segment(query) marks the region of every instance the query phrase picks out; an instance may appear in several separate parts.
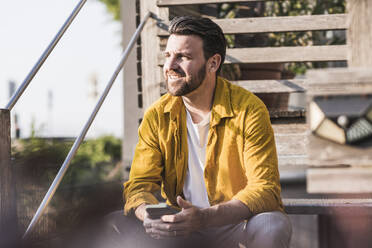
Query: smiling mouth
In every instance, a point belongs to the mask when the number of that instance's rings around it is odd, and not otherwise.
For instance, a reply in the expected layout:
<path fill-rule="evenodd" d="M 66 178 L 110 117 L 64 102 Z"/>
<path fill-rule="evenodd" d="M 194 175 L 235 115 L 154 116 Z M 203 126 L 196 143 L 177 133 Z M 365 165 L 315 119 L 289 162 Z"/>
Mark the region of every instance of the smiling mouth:
<path fill-rule="evenodd" d="M 176 75 L 172 74 L 174 75 L 168 75 L 168 78 L 172 80 L 174 80 L 179 79 L 183 77 L 182 75 Z"/>
<path fill-rule="evenodd" d="M 185 74 L 184 73 L 172 70 L 168 72 L 167 75 L 168 79 L 175 80 L 185 77 Z"/>

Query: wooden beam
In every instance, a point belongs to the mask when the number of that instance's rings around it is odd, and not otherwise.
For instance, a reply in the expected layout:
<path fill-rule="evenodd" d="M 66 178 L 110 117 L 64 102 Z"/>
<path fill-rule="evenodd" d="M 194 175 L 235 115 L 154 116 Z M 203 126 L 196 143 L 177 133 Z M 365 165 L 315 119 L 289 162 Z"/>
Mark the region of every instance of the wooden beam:
<path fill-rule="evenodd" d="M 372 70 L 369 68 L 352 68 L 336 68 L 324 69 L 308 70 L 306 74 L 307 82 L 306 88 L 308 96 L 317 95 L 339 95 L 362 94 L 372 94 Z"/>
<path fill-rule="evenodd" d="M 369 68 L 328 68 L 326 69 L 313 69 L 306 72 L 307 83 L 311 86 L 316 85 L 327 87 L 331 84 L 338 84 L 336 85 L 343 84 L 358 85 L 360 84 L 365 85 L 369 85 L 370 88 L 372 84 L 372 70 Z"/>
<path fill-rule="evenodd" d="M 141 92 L 139 92 L 137 82 L 138 78 L 137 65 L 137 49 L 133 49 L 127 60 L 123 70 L 123 108 L 124 126 L 122 151 L 122 157 L 124 166 L 128 166 L 134 155 L 135 146 L 138 140 L 137 130 L 138 128 L 139 120 L 143 115 L 143 110 L 139 106 L 138 97 Z M 127 1 L 121 0 L 122 26 L 122 39 L 124 50 L 136 29 L 136 1 Z"/>
<path fill-rule="evenodd" d="M 298 170 L 297 166 L 307 166 L 308 164 L 306 151 L 307 139 L 307 124 L 295 123 L 290 124 L 274 124 L 272 125 L 274 132 L 277 151 L 278 155 L 279 167 L 282 168 L 286 167 L 287 172 L 291 168 L 296 171 Z"/>
<path fill-rule="evenodd" d="M 235 63 L 233 64 L 242 63 L 274 63 L 297 62 L 326 61 L 345 61 L 347 58 L 347 45 L 330 45 L 328 46 L 316 46 L 294 47 L 276 47 L 254 48 L 239 48 L 227 49 L 227 52 L 225 62 L 226 64 Z M 162 66 L 164 62 L 163 54 L 158 54 L 158 65 Z"/>
<path fill-rule="evenodd" d="M 282 32 L 308 31 L 325 30 L 332 30 L 347 29 L 347 14 L 333 14 L 331 15 L 312 15 L 296 16 L 274 17 L 243 18 L 223 19 L 214 19 L 213 21 L 220 26 L 225 34 L 259 33 Z M 169 35 L 166 29 L 158 29 L 158 35 L 163 36 Z"/>
<path fill-rule="evenodd" d="M 363 168 L 359 167 L 339 168 L 314 168 L 308 169 L 307 174 L 307 192 L 310 193 L 372 193 L 372 166 Z"/>
<path fill-rule="evenodd" d="M 343 145 L 332 142 L 314 135 L 310 134 L 308 139 L 309 141 L 308 149 L 309 161 L 312 166 L 323 167 L 346 165 L 349 166 L 372 166 L 372 147 L 364 148 L 360 148 L 347 145 Z"/>
<path fill-rule="evenodd" d="M 306 115 L 306 111 L 303 109 L 294 109 L 288 108 L 286 109 L 269 109 L 270 117 L 273 118 L 290 118 L 301 117 L 305 117 Z"/>
<path fill-rule="evenodd" d="M 313 215 L 317 214 L 338 215 L 372 215 L 372 199 L 321 199 L 283 199 L 283 203 L 287 214 L 309 214 Z"/>
<path fill-rule="evenodd" d="M 293 134 L 287 133 L 275 133 L 275 140 L 276 142 L 278 155 L 305 155 L 306 153 L 307 138 L 306 133 L 291 133 Z M 292 125 L 288 125 L 288 129 L 290 130 L 291 126 Z"/>
<path fill-rule="evenodd" d="M 253 2 L 266 1 L 264 0 L 244 0 L 246 1 L 240 0 L 222 0 L 224 1 L 218 0 L 157 0 L 157 5 L 160 7 L 167 7 L 181 5 L 186 5 L 201 4 L 220 3 L 229 3 L 248 2 Z"/>
<path fill-rule="evenodd" d="M 372 67 L 372 4 L 371 0 L 347 0 L 348 19 L 349 27 L 347 35 L 347 42 L 350 47 L 348 59 L 348 63 L 349 67 Z"/>
<path fill-rule="evenodd" d="M 236 84 L 254 93 L 286 93 L 305 92 L 305 80 L 242 80 L 238 81 L 232 81 L 232 83 Z"/>
<path fill-rule="evenodd" d="M 236 48 L 227 50 L 226 61 L 225 63 L 259 63 L 294 62 L 326 61 L 343 61 L 347 59 L 347 45 L 333 45 L 331 46 L 317 46 L 295 47 L 277 47 L 255 48 Z"/>
<path fill-rule="evenodd" d="M 142 63 L 141 61 L 142 69 L 143 107 L 145 109 L 150 106 L 150 105 L 159 98 L 160 94 L 160 83 L 159 85 L 160 77 L 158 72 L 160 71 L 156 70 L 157 64 L 157 59 L 159 47 L 159 40 L 156 35 L 157 33 L 156 21 L 154 18 L 150 18 L 147 22 L 141 34 L 142 56 Z M 159 9 L 156 5 L 156 0 L 140 0 L 141 5 L 141 19 L 150 11 L 159 17 Z"/>
<path fill-rule="evenodd" d="M 10 157 L 11 153 L 10 122 L 10 111 L 5 109 L 0 109 L 0 238 L 0 247 L 15 247 L 14 244 L 18 238 L 17 229 L 17 225 L 18 221 L 17 218 L 16 195 L 16 185 L 14 180 L 13 169 L 11 165 L 11 161 Z"/>

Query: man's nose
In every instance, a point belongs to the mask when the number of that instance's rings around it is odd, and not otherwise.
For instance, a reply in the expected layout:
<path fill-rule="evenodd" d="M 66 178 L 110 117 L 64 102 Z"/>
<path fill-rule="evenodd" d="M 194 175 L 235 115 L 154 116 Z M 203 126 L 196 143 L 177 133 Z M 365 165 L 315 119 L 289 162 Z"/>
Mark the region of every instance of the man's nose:
<path fill-rule="evenodd" d="M 173 70 L 178 69 L 179 65 L 176 57 L 174 56 L 169 56 L 171 57 L 167 57 L 165 60 L 164 68 L 168 71 L 169 70 Z"/>

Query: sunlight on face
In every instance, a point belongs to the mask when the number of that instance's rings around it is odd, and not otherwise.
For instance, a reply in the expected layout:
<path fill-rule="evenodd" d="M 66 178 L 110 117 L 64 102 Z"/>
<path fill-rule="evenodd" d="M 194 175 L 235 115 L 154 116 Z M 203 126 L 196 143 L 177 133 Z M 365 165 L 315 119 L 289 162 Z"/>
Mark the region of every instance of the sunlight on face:
<path fill-rule="evenodd" d="M 168 40 L 167 46 L 164 53 L 165 59 L 165 63 L 163 69 L 167 89 L 170 94 L 176 96 L 183 96 L 190 93 L 198 88 L 202 83 L 205 77 L 206 71 L 206 62 L 203 51 L 203 42 L 200 37 L 193 35 L 171 35 Z"/>

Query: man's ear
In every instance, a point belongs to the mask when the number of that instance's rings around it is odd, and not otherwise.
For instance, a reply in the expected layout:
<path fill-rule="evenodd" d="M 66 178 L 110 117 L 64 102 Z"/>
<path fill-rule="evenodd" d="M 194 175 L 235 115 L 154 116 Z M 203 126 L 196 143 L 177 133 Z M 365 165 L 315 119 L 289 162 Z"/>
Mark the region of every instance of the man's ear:
<path fill-rule="evenodd" d="M 221 63 L 221 55 L 219 54 L 215 54 L 209 58 L 208 61 L 208 72 L 213 72 L 211 73 L 217 72 L 218 69 Z"/>

